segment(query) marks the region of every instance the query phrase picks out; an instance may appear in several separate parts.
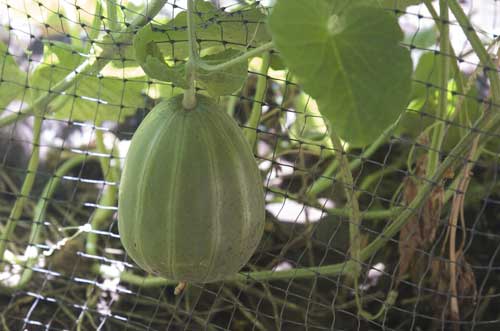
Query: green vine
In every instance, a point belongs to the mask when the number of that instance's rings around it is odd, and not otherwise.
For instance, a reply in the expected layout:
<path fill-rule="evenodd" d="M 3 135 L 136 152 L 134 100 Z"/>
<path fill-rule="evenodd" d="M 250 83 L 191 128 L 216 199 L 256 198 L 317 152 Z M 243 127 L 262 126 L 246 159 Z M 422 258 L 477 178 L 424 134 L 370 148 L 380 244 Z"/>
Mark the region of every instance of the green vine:
<path fill-rule="evenodd" d="M 20 191 L 13 206 L 5 227 L 0 236 L 0 270 L 3 269 L 4 261 L 5 251 L 12 237 L 18 221 L 22 214 L 23 209 L 26 202 L 29 198 L 37 173 L 39 162 L 40 138 L 41 132 L 41 128 L 43 121 L 43 116 L 36 116 L 34 119 L 33 130 L 32 153 L 26 170 L 26 174 Z"/>
<path fill-rule="evenodd" d="M 13 285 L 0 284 L 0 289 L 4 292 L 8 292 L 22 289 L 28 284 L 32 277 L 33 273 L 33 267 L 38 259 L 38 250 L 35 246 L 39 243 L 42 226 L 45 219 L 45 214 L 51 198 L 58 187 L 63 177 L 73 168 L 89 160 L 95 159 L 95 157 L 88 155 L 78 155 L 66 161 L 56 170 L 51 178 L 46 184 L 35 208 L 33 218 L 29 240 L 29 244 L 34 250 L 27 255 L 27 259 L 23 266 L 23 272 L 17 284 Z"/>
<path fill-rule="evenodd" d="M 264 102 L 267 89 L 267 74 L 269 67 L 270 60 L 270 56 L 269 51 L 262 56 L 262 62 L 258 72 L 255 95 L 253 99 L 253 103 L 249 118 L 247 121 L 246 126 L 247 128 L 245 132 L 250 145 L 253 149 L 255 147 L 255 143 L 257 139 L 257 129 L 259 122 L 261 118 L 261 114 L 262 106 Z"/>
<path fill-rule="evenodd" d="M 116 32 L 118 29 L 117 8 L 117 6 L 114 0 L 106 0 L 106 5 L 107 13 L 108 17 L 109 27 L 112 32 Z"/>
<path fill-rule="evenodd" d="M 274 48 L 273 42 L 269 42 L 250 50 L 248 50 L 241 55 L 234 58 L 223 63 L 215 65 L 211 65 L 201 61 L 197 64 L 200 68 L 206 71 L 219 71 L 224 70 L 230 67 L 243 62 L 251 58 L 267 52 Z"/>
<path fill-rule="evenodd" d="M 350 162 L 349 169 L 352 171 L 358 168 L 362 164 L 363 160 L 365 160 L 372 156 L 378 149 L 382 144 L 386 143 L 393 133 L 399 124 L 401 116 L 395 122 L 385 129 L 383 133 L 367 148 L 363 152 L 361 155 L 354 160 Z M 332 182 L 330 178 L 337 169 L 339 164 L 337 158 L 329 164 L 329 165 L 316 181 L 312 183 L 310 188 L 307 192 L 308 197 L 312 199 L 325 190 L 330 187 Z"/>
<path fill-rule="evenodd" d="M 86 252 L 91 255 L 97 255 L 97 247 L 98 235 L 94 230 L 99 230 L 106 221 L 110 220 L 115 211 L 109 207 L 115 206 L 116 204 L 118 188 L 117 187 L 120 176 L 120 167 L 119 158 L 117 154 L 118 150 L 116 146 L 110 151 L 107 150 L 104 144 L 104 138 L 102 130 L 95 129 L 97 151 L 101 154 L 99 160 L 104 181 L 102 193 L 98 203 L 99 207 L 97 207 L 89 222 L 91 226 L 91 230 L 88 234 L 86 245 Z M 111 155 L 112 159 L 106 161 L 103 155 Z M 111 167 L 110 163 L 113 161 L 115 162 Z"/>
<path fill-rule="evenodd" d="M 186 79 L 188 83 L 188 87 L 184 93 L 183 105 L 185 109 L 191 109 L 195 108 L 196 104 L 196 96 L 195 98 L 196 88 L 195 82 L 196 80 L 196 72 L 199 55 L 198 52 L 195 27 L 193 15 L 194 8 L 193 7 L 193 0 L 187 0 L 187 18 L 189 54 L 189 59 L 186 65 Z"/>
<path fill-rule="evenodd" d="M 440 152 L 443 143 L 445 131 L 445 124 L 444 120 L 448 115 L 448 90 L 447 90 L 449 78 L 450 59 L 449 55 L 450 51 L 449 29 L 447 0 L 440 0 L 440 15 L 441 19 L 439 24 L 440 38 L 440 50 L 442 54 L 440 58 L 442 70 L 441 71 L 439 95 L 439 103 L 437 115 L 437 119 L 443 119 L 436 124 L 433 130 L 431 145 L 429 153 L 427 169 L 427 173 L 432 174 L 439 164 Z"/>

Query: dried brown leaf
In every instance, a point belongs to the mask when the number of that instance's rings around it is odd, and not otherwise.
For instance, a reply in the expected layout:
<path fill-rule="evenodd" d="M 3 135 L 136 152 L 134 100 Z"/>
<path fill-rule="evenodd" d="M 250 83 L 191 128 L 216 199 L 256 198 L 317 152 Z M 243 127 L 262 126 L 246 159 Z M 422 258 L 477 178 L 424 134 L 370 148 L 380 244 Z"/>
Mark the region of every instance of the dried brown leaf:
<path fill-rule="evenodd" d="M 415 258 L 415 252 L 420 249 L 427 250 L 434 242 L 436 235 L 444 202 L 444 191 L 442 186 L 438 185 L 433 190 L 423 205 L 420 212 L 411 217 L 407 223 L 401 229 L 399 235 L 399 279 L 408 272 L 412 273 L 412 278 L 418 279 L 421 273 L 420 271 L 423 261 L 419 258 Z M 423 154 L 417 159 L 415 172 L 416 174 L 416 179 L 409 177 L 404 180 L 403 197 L 404 202 L 407 206 L 414 200 L 418 193 L 418 189 L 426 175 L 427 155 Z"/>

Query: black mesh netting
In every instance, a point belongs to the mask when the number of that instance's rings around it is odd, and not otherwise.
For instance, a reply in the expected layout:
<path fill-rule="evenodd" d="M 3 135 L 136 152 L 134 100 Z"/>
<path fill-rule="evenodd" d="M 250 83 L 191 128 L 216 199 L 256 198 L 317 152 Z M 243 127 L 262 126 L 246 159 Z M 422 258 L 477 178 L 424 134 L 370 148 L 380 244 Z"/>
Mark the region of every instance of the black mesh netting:
<path fill-rule="evenodd" d="M 498 180 L 500 148 L 496 122 L 484 119 L 496 115 L 497 44 L 500 27 L 500 4 L 497 0 L 431 1 L 382 1 L 384 9 L 396 15 L 404 35 L 402 46 L 410 50 L 413 62 L 412 91 L 404 114 L 368 146 L 335 148 L 330 137 L 331 128 L 323 118 L 315 101 L 302 90 L 298 78 L 285 66 L 276 50 L 250 58 L 245 85 L 232 95 L 216 98 L 222 108 L 235 118 L 253 145 L 266 193 L 266 220 L 264 236 L 255 254 L 241 272 L 220 283 L 190 284 L 178 295 L 173 295 L 177 283 L 145 273 L 128 258 L 121 244 L 117 224 L 117 196 L 121 167 L 134 131 L 158 101 L 183 92 L 177 85 L 148 78 L 137 64 L 131 42 L 138 29 L 151 21 L 164 25 L 186 9 L 186 1 L 100 0 L 0 0 L 0 291 L 0 330 L 463 330 L 497 330 L 500 326 L 500 184 Z M 266 19 L 275 1 L 211 0 L 212 11 L 197 12 L 200 32 L 196 42 L 202 47 L 256 49 L 259 29 L 266 29 Z M 168 45 L 172 64 L 186 61 L 185 25 L 164 28 L 165 39 L 156 42 Z M 358 241 L 362 253 L 352 256 L 352 198 L 359 203 Z M 451 11 L 448 19 L 440 16 L 439 3 L 459 3 L 469 24 L 462 24 Z M 427 164 L 432 156 L 443 166 L 440 174 L 429 174 Z M 441 52 L 442 33 L 448 27 L 451 47 Z M 347 166 L 352 172 L 353 184 L 346 182 L 341 172 Z M 437 111 L 444 92 L 448 106 L 444 114 Z M 448 63 L 449 79 L 442 84 L 443 63 Z M 435 132 L 441 132 L 444 139 L 437 145 Z M 354 193 L 347 199 L 347 186 Z"/>

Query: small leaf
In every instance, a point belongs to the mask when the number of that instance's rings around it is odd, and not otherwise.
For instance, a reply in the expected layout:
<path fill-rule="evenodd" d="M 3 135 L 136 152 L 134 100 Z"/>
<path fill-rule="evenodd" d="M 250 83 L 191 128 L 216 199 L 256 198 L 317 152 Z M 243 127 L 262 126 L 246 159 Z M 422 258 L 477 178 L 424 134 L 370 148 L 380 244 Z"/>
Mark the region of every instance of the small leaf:
<path fill-rule="evenodd" d="M 277 2 L 269 18 L 269 26 L 273 36 L 273 40 L 285 63 L 297 76 L 305 91 L 317 100 L 321 112 L 331 123 L 332 127 L 341 137 L 352 145 L 358 146 L 367 145 L 380 135 L 385 128 L 396 120 L 407 104 L 411 83 L 412 64 L 409 51 L 399 45 L 403 35 L 394 15 L 381 8 L 352 5 L 350 1 L 340 1 L 332 3 L 322 0 L 303 1 L 299 0 L 288 0 Z"/>
<path fill-rule="evenodd" d="M 4 43 L 0 42 L 0 113 L 8 106 L 11 101 L 20 96 L 25 88 L 26 78 L 26 73 L 19 68 L 13 56 L 8 52 L 8 48 Z"/>
<path fill-rule="evenodd" d="M 155 42 L 164 37 L 164 35 L 155 30 L 153 25 L 148 25 L 139 31 L 134 39 L 134 46 L 138 63 L 140 64 L 146 74 L 152 78 L 164 81 L 172 82 L 174 84 L 186 88 L 188 84 L 185 77 L 185 69 L 183 64 L 179 65 L 171 66 L 166 63 L 163 54 L 160 50 Z"/>
<path fill-rule="evenodd" d="M 265 21 L 266 16 L 256 7 L 252 6 L 248 9 L 230 13 L 219 10 L 210 3 L 200 0 L 196 0 L 195 5 L 194 23 L 196 27 L 196 37 L 201 48 L 200 54 L 205 55 L 208 51 L 213 54 L 214 50 L 224 51 L 226 44 L 233 49 L 245 50 L 249 46 L 255 47 L 271 40 L 267 31 Z M 155 24 L 151 23 L 143 27 L 136 35 L 134 39 L 134 46 L 137 60 L 149 76 L 160 80 L 169 81 L 180 86 L 186 86 L 184 78 L 179 75 L 185 70 L 169 64 L 185 60 L 189 55 L 187 24 L 187 15 L 185 11 L 180 13 L 172 20 L 165 24 Z M 162 66 L 166 68 L 160 70 Z"/>
<path fill-rule="evenodd" d="M 248 65 L 247 61 L 243 61 L 227 68 L 228 69 L 213 71 L 206 71 L 201 68 L 197 74 L 197 81 L 199 85 L 207 90 L 210 95 L 215 97 L 223 95 L 228 95 L 240 89 L 247 77 L 248 71 Z M 242 54 L 241 51 L 233 49 L 228 49 L 215 54 L 202 57 L 201 60 L 208 64 L 214 65 L 226 62 Z"/>

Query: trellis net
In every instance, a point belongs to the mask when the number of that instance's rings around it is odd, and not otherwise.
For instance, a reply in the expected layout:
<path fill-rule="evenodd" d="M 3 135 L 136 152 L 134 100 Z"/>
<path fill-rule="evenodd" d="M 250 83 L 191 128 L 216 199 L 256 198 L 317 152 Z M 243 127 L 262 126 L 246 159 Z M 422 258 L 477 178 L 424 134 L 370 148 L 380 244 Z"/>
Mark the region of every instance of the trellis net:
<path fill-rule="evenodd" d="M 222 282 L 189 285 L 175 296 L 176 283 L 144 272 L 133 263 L 120 243 L 117 221 L 117 195 L 121 168 L 132 135 L 147 113 L 161 100 L 183 92 L 177 85 L 148 78 L 137 64 L 131 44 L 136 31 L 149 21 L 164 25 L 165 40 L 155 40 L 168 45 L 173 64 L 186 59 L 186 27 L 173 19 L 186 10 L 186 1 L 169 0 L 157 10 L 147 1 L 48 0 L 0 1 L 0 233 L 0 290 L 0 330 L 497 330 L 500 326 L 500 257 L 498 131 L 495 126 L 474 126 L 480 115 L 498 112 L 492 96 L 492 76 L 498 72 L 484 62 L 465 34 L 476 33 L 495 64 L 499 30 L 500 4 L 494 0 L 459 1 L 471 24 L 465 29 L 452 16 L 440 19 L 438 2 L 386 1 L 383 9 L 395 15 L 405 35 L 401 46 L 410 50 L 413 62 L 412 92 L 403 115 L 368 146 L 335 148 L 330 138 L 331 128 L 292 71 L 287 70 L 276 50 L 249 58 L 247 78 L 241 90 L 216 99 L 254 142 L 254 151 L 266 192 L 266 220 L 264 236 L 249 263 L 237 274 Z M 260 36 L 266 34 L 266 17 L 272 9 L 274 1 L 213 1 L 194 14 L 199 18 L 197 43 L 202 47 L 254 49 Z M 358 203 L 361 222 L 357 223 L 361 253 L 352 257 L 352 203 L 348 203 L 345 187 L 351 188 Z M 454 161 L 437 177 L 427 172 L 426 164 L 431 156 Z M 338 154 L 343 154 L 353 175 L 352 186 L 343 179 Z M 440 31 L 448 27 L 452 47 L 440 52 Z M 444 144 L 433 145 L 433 128 L 443 125 Z M 443 58 L 449 58 L 449 79 L 442 85 Z M 437 110 L 443 90 L 447 100 L 447 112 L 441 115 Z M 117 11 L 105 10 L 116 5 Z"/>

